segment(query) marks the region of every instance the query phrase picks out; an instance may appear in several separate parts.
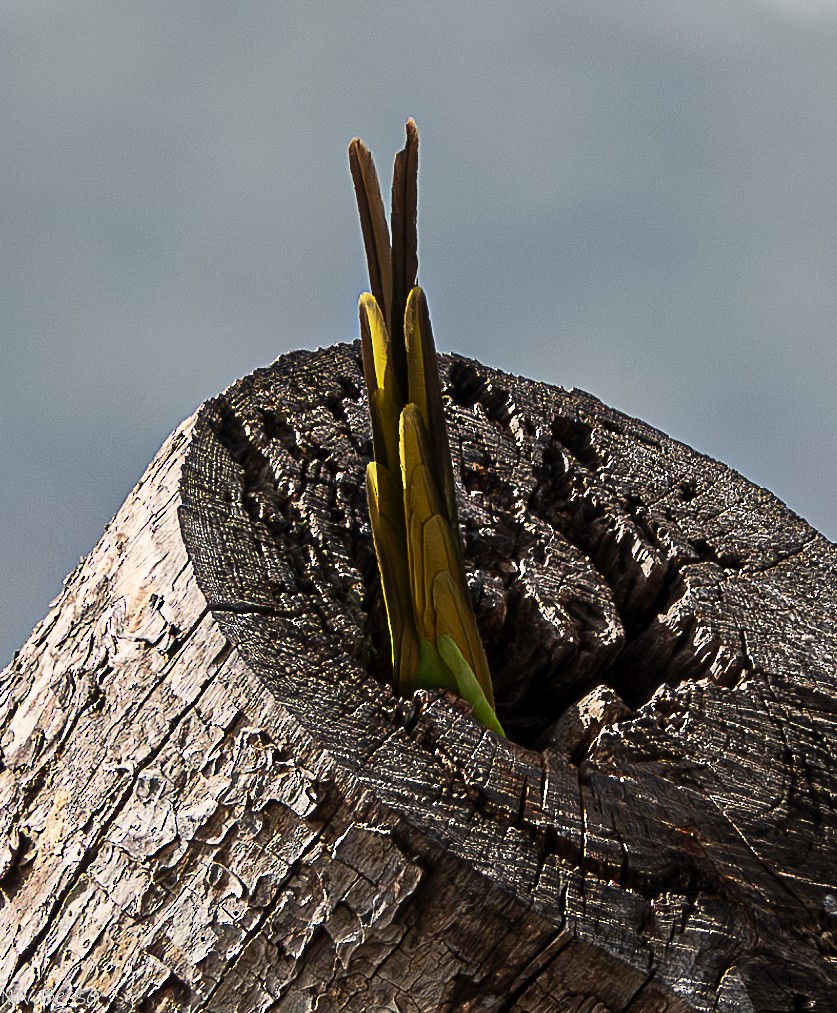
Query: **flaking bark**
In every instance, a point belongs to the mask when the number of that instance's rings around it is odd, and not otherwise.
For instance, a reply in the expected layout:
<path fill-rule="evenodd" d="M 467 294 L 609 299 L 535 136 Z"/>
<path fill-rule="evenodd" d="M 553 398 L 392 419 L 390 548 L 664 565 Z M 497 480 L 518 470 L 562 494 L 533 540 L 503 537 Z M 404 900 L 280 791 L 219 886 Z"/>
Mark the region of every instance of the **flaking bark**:
<path fill-rule="evenodd" d="M 835 547 L 768 493 L 721 465 L 585 395 L 513 377 L 452 356 L 440 359 L 472 589 L 509 741 L 488 734 L 458 701 L 439 693 L 398 701 L 386 684 L 387 639 L 362 487 L 371 447 L 357 345 L 287 355 L 206 404 L 172 436 L 32 637 L 1 676 L 0 986 L 12 1000 L 33 1003 L 50 989 L 102 997 L 105 1009 L 239 1011 L 750 1011 L 835 1010 L 835 943 Z"/>

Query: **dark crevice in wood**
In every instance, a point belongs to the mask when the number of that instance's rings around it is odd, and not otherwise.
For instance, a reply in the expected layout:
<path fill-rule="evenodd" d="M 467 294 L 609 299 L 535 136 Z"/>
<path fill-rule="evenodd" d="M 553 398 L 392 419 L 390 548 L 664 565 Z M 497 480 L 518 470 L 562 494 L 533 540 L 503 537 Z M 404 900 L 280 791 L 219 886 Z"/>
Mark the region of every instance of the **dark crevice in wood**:
<path fill-rule="evenodd" d="M 361 388 L 350 378 L 344 375 L 337 375 L 336 382 L 344 397 L 354 402 L 360 401 L 362 397 Z"/>
<path fill-rule="evenodd" d="M 694 549 L 697 556 L 701 561 L 714 563 L 725 570 L 740 570 L 744 564 L 740 554 L 735 552 L 718 551 L 706 538 L 690 539 L 690 544 Z"/>
<path fill-rule="evenodd" d="M 448 385 L 444 391 L 458 407 L 468 408 L 472 407 L 480 401 L 487 389 L 486 381 L 467 360 L 457 360 L 452 365 L 450 369 Z"/>
<path fill-rule="evenodd" d="M 192 1001 L 193 995 L 192 990 L 189 985 L 173 972 L 170 973 L 163 983 L 152 990 L 139 1007 L 140 1013 L 163 1013 L 174 1008 L 188 1008 Z"/>
<path fill-rule="evenodd" d="M 554 440 L 568 451 L 586 468 L 593 470 L 600 468 L 604 460 L 593 444 L 593 429 L 588 423 L 581 419 L 558 416 L 552 422 L 552 436 Z"/>
<path fill-rule="evenodd" d="M 591 469 L 597 468 L 602 459 L 593 446 L 588 427 L 578 421 L 566 420 L 553 425 L 553 440 L 545 450 L 538 475 L 539 483 L 530 503 L 533 509 L 590 559 L 610 587 L 626 635 L 618 656 L 598 676 L 599 681 L 616 689 L 631 707 L 641 707 L 662 684 L 671 686 L 705 677 L 713 658 L 712 645 L 703 644 L 699 656 L 692 639 L 698 624 L 697 616 L 685 614 L 671 630 L 659 622 L 657 617 L 673 610 L 684 596 L 685 587 L 681 569 L 682 559 L 665 548 L 643 502 L 631 495 L 621 501 L 623 516 L 614 502 L 603 499 Z M 719 553 L 704 540 L 691 540 L 695 562 L 716 564 L 726 570 L 738 570 L 743 563 L 737 553 Z M 732 685 L 749 666 L 744 656 L 729 662 L 724 672 L 725 684 Z M 652 562 L 648 571 L 638 561 L 643 553 Z"/>
<path fill-rule="evenodd" d="M 0 889 L 7 902 L 12 900 L 20 890 L 24 888 L 27 880 L 34 870 L 32 863 L 37 851 L 36 842 L 25 833 L 16 830 L 5 843 L 8 850 L 3 868 L 0 872 Z"/>
<path fill-rule="evenodd" d="M 540 951 L 518 977 L 509 990 L 502 1005 L 497 1009 L 497 1013 L 510 1013 L 519 1008 L 517 1005 L 531 987 L 541 980 L 551 965 L 570 941 L 562 931 L 558 931 L 546 941 Z"/>

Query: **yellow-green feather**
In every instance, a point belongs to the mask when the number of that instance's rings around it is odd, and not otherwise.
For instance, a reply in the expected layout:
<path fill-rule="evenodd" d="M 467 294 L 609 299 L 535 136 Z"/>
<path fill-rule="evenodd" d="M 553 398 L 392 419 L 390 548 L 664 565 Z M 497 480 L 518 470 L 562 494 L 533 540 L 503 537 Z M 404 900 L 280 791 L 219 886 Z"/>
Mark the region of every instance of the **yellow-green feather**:
<path fill-rule="evenodd" d="M 399 417 L 404 401 L 404 395 L 397 380 L 392 353 L 391 339 L 382 313 L 375 298 L 370 293 L 364 293 L 359 299 L 359 312 L 364 363 L 373 433 L 373 449 L 375 458 L 394 473 L 398 472 L 398 431 Z"/>
<path fill-rule="evenodd" d="M 407 360 L 407 401 L 418 405 L 432 447 L 429 462 L 434 471 L 434 479 L 443 498 L 447 519 L 458 534 L 458 515 L 450 449 L 443 409 L 441 387 L 437 364 L 437 357 L 426 298 L 422 289 L 416 285 L 409 293 L 405 311 L 404 330 Z M 458 552 L 461 546 L 461 539 L 457 538 Z"/>
<path fill-rule="evenodd" d="M 487 728 L 505 737 L 505 732 L 496 715 L 492 701 L 485 696 L 482 685 L 477 681 L 472 670 L 453 639 L 447 636 L 441 636 L 438 641 L 437 650 L 444 664 L 454 676 L 459 694 L 472 704 L 475 717 Z"/>
<path fill-rule="evenodd" d="M 409 694 L 416 687 L 453 689 L 470 702 L 479 721 L 503 734 L 494 712 L 490 674 L 474 616 L 465 575 L 452 466 L 430 319 L 424 294 L 415 284 L 417 271 L 416 216 L 418 133 L 411 119 L 404 150 L 396 157 L 392 196 L 392 246 L 372 155 L 358 138 L 351 143 L 349 154 L 367 255 L 372 293 L 362 295 L 359 304 L 363 366 L 369 400 L 374 458 L 367 471 L 367 491 L 371 523 L 391 640 L 394 682 L 399 694 Z"/>
<path fill-rule="evenodd" d="M 360 138 L 354 138 L 349 146 L 349 162 L 354 185 L 366 252 L 372 292 L 380 307 L 386 321 L 390 318 L 392 310 L 392 252 L 384 207 L 374 162 L 370 151 Z"/>
<path fill-rule="evenodd" d="M 420 638 L 436 643 L 440 635 L 448 635 L 454 640 L 473 671 L 487 699 L 493 706 L 493 692 L 486 658 L 475 620 L 457 542 L 458 534 L 451 526 L 431 469 L 431 446 L 420 411 L 416 405 L 408 404 L 401 413 L 400 448 L 408 563 L 416 629 Z"/>
<path fill-rule="evenodd" d="M 394 684 L 401 694 L 410 694 L 413 689 L 413 679 L 418 660 L 419 644 L 415 627 L 409 582 L 404 576 L 409 572 L 404 533 L 401 486 L 385 468 L 371 461 L 367 469 L 367 494 L 372 532 L 378 562 L 391 643 Z"/>

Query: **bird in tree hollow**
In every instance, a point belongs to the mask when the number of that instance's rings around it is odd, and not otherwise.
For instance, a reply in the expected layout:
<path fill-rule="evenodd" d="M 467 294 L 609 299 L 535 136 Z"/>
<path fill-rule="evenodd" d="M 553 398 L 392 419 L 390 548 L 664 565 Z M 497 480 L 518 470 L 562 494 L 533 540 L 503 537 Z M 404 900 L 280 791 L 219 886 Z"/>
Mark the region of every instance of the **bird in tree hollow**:
<path fill-rule="evenodd" d="M 368 505 L 391 641 L 394 687 L 403 696 L 418 688 L 447 688 L 471 703 L 475 715 L 488 729 L 504 734 L 495 712 L 490 672 L 477 627 L 466 580 L 452 466 L 434 344 L 425 294 L 417 284 L 417 201 L 418 131 L 412 118 L 407 122 L 405 148 L 396 154 L 392 185 L 391 240 L 374 162 L 367 146 L 357 137 L 349 145 L 349 160 L 357 198 L 372 292 L 361 295 L 359 305 L 363 365 L 372 429 L 374 458 L 367 470 Z"/>

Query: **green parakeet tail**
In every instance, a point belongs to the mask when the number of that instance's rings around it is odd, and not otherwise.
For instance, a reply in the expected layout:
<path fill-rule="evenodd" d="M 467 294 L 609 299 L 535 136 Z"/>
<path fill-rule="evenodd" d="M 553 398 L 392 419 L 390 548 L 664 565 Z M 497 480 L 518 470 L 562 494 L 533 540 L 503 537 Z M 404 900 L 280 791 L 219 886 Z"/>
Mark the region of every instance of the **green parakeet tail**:
<path fill-rule="evenodd" d="M 405 147 L 396 157 L 393 179 L 391 224 L 392 246 L 373 159 L 367 147 L 357 138 L 349 146 L 349 158 L 358 204 L 372 291 L 361 296 L 359 306 L 363 364 L 372 427 L 374 460 L 367 469 L 367 487 L 370 516 L 391 640 L 394 685 L 403 696 L 418 688 L 446 688 L 457 692 L 473 706 L 474 714 L 486 727 L 503 734 L 495 713 L 491 677 L 470 600 L 465 572 L 452 465 L 434 343 L 426 299 L 416 282 L 418 266 L 416 221 L 417 201 L 418 135 L 414 121 L 409 120 Z"/>

